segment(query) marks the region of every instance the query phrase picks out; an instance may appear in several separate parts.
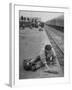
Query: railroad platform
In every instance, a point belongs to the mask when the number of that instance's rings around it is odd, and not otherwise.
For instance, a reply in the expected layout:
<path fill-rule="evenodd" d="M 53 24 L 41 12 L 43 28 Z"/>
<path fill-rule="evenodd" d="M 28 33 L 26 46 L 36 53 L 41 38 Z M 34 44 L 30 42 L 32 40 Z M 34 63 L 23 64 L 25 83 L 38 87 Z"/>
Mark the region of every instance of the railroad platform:
<path fill-rule="evenodd" d="M 52 72 L 44 72 L 44 67 L 41 68 L 34 72 L 30 71 L 25 71 L 23 68 L 23 60 L 29 58 L 34 58 L 39 55 L 39 54 L 41 50 L 46 44 L 50 44 L 51 46 L 51 43 L 49 39 L 47 34 L 43 28 L 43 31 L 39 31 L 38 29 L 34 28 L 33 29 L 25 28 L 25 29 L 20 31 L 19 34 L 19 68 L 20 66 L 19 71 L 19 75 L 20 73 L 19 77 L 20 79 L 24 79 L 28 78 L 26 79 L 31 78 L 42 78 L 57 77 L 63 77 L 63 74 L 59 64 L 58 60 L 56 60 L 56 65 L 52 66 L 54 65 L 51 65 L 49 66 L 51 71 L 53 70 L 54 72 L 54 70 L 57 71 L 55 70 L 60 71 L 58 73 Z"/>

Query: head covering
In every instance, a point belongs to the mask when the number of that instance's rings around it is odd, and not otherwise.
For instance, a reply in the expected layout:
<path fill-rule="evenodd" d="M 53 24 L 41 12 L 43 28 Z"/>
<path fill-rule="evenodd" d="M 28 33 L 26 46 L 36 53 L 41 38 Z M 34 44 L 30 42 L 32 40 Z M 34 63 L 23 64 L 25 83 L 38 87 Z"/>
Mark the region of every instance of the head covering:
<path fill-rule="evenodd" d="M 51 50 L 52 46 L 51 48 L 51 45 L 45 45 L 45 50 Z"/>

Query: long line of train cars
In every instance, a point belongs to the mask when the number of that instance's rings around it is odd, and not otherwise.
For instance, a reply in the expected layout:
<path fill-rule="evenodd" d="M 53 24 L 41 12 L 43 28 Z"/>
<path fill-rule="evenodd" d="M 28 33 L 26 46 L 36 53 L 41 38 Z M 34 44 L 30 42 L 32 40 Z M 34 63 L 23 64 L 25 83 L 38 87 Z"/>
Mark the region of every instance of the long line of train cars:
<path fill-rule="evenodd" d="M 58 17 L 53 19 L 46 22 L 46 26 L 47 25 L 56 29 L 57 30 L 62 31 L 60 32 L 64 32 L 64 15 L 62 15 Z"/>

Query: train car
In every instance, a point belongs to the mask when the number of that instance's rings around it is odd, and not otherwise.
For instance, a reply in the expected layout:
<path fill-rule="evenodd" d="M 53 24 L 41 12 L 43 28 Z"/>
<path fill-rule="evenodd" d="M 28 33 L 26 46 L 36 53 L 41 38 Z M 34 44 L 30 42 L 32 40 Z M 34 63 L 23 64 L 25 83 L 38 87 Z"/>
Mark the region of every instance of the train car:
<path fill-rule="evenodd" d="M 57 30 L 62 31 L 60 32 L 64 32 L 64 15 L 62 15 L 58 17 L 46 22 L 47 25 L 52 27 L 56 29 Z"/>

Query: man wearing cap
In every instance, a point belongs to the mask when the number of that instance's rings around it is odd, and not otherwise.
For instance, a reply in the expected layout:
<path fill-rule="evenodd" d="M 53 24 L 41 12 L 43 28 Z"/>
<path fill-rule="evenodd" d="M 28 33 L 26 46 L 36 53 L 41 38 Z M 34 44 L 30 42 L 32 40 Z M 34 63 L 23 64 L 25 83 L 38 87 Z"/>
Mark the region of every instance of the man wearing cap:
<path fill-rule="evenodd" d="M 49 71 L 49 69 L 48 62 L 52 61 L 54 57 L 55 59 L 56 55 L 54 51 L 54 50 L 51 45 L 47 44 L 46 44 L 44 48 L 41 50 L 39 55 L 40 59 L 38 60 L 42 60 L 40 61 L 44 64 L 45 68 L 45 71 Z M 32 63 L 36 61 L 36 59 L 32 59 L 31 61 Z M 49 62 L 49 64 L 50 64 L 50 63 Z"/>
<path fill-rule="evenodd" d="M 48 62 L 51 62 L 53 59 L 54 58 L 56 58 L 56 55 L 54 50 L 51 45 L 45 45 L 45 47 L 40 53 L 40 57 L 42 62 L 45 66 L 45 71 L 48 71 L 49 69 Z M 49 64 L 50 64 L 51 63 L 49 63 Z"/>

